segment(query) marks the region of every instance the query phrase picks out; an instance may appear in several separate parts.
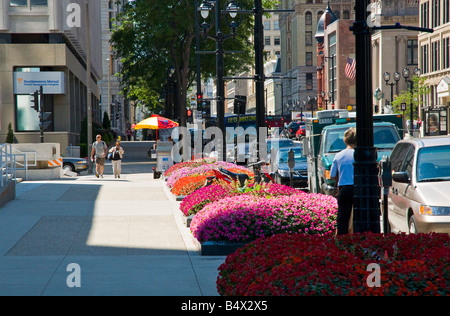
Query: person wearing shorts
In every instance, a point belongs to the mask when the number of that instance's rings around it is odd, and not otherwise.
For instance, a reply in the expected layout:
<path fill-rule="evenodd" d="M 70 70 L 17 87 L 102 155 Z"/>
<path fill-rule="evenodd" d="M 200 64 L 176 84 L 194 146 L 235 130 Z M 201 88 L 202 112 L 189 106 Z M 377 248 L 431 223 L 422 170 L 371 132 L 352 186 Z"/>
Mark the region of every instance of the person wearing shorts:
<path fill-rule="evenodd" d="M 91 159 L 95 159 L 94 158 L 95 155 L 96 171 L 96 177 L 99 178 L 99 177 L 103 178 L 103 176 L 105 161 L 108 147 L 107 146 L 105 142 L 101 140 L 101 135 L 97 135 L 96 138 L 96 142 L 93 143 L 92 151 L 91 155 Z"/>

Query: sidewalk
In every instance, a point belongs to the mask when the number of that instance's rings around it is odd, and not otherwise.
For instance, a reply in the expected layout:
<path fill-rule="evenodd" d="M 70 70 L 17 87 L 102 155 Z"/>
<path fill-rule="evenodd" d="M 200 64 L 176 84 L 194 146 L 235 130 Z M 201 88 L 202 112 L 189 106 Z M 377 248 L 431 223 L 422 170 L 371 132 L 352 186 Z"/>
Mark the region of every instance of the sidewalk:
<path fill-rule="evenodd" d="M 57 181 L 23 182 L 16 185 L 16 200 L 0 209 L 0 295 L 61 296 L 93 296 L 97 295 L 130 296 L 216 296 L 217 269 L 225 261 L 225 257 L 201 257 L 189 230 L 184 224 L 178 208 L 179 204 L 171 198 L 162 180 L 154 180 L 151 173 L 130 173 L 142 168 L 149 169 L 147 165 L 138 166 L 125 164 L 121 179 L 114 179 L 107 165 L 104 179 L 98 179 L 93 175 L 85 175 L 75 179 L 66 179 Z M 76 271 L 68 268 L 73 262 L 80 267 L 81 288 L 69 288 L 67 280 L 72 281 Z"/>

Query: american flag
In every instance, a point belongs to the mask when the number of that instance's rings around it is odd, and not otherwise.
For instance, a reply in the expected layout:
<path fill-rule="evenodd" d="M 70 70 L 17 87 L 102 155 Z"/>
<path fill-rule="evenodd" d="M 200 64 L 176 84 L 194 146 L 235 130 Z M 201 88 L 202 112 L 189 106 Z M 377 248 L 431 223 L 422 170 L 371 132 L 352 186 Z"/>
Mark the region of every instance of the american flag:
<path fill-rule="evenodd" d="M 345 68 L 345 71 L 346 77 L 350 79 L 350 80 L 354 80 L 356 76 L 356 60 L 352 59 L 353 58 L 348 58 L 347 61 Z"/>

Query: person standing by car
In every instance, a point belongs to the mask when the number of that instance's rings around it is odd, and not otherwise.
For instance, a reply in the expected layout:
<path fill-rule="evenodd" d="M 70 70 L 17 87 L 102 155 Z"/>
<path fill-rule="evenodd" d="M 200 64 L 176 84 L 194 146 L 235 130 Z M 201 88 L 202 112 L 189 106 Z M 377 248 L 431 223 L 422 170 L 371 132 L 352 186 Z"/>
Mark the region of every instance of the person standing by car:
<path fill-rule="evenodd" d="M 351 216 L 353 205 L 354 166 L 355 161 L 354 156 L 354 149 L 356 146 L 356 129 L 352 127 L 345 132 L 344 137 L 344 142 L 348 147 L 336 155 L 333 161 L 330 172 L 331 177 L 337 179 L 338 187 L 338 198 L 337 196 L 338 203 L 337 226 L 337 235 L 345 235 L 349 233 L 349 223 Z"/>
<path fill-rule="evenodd" d="M 104 167 L 105 163 L 106 155 L 108 147 L 104 141 L 102 141 L 102 139 L 101 135 L 97 135 L 96 138 L 96 142 L 93 143 L 91 155 L 91 159 L 94 160 L 94 156 L 95 154 L 96 172 L 96 177 L 99 178 L 99 177 L 103 178 Z"/>
<path fill-rule="evenodd" d="M 121 148 L 120 143 L 121 142 L 117 141 L 116 146 L 110 149 L 109 151 L 112 155 L 112 159 L 113 171 L 115 178 L 120 178 L 121 170 L 121 160 L 123 159 L 124 151 L 122 147 Z"/>

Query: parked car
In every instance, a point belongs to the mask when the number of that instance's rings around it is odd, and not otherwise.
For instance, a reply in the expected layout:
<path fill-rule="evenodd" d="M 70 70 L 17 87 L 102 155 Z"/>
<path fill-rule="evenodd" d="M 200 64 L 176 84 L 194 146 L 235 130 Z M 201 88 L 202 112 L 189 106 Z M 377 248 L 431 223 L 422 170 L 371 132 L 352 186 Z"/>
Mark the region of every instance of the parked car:
<path fill-rule="evenodd" d="M 306 126 L 304 125 L 300 125 L 300 128 L 297 130 L 296 135 L 297 140 L 301 140 L 302 137 L 306 136 Z"/>
<path fill-rule="evenodd" d="M 288 137 L 291 138 L 296 138 L 296 134 L 300 127 L 305 125 L 305 122 L 293 121 L 286 127 Z"/>
<path fill-rule="evenodd" d="M 399 141 L 395 147 L 390 157 L 393 174 L 392 186 L 389 193 L 388 206 L 388 214 L 391 230 L 412 233 L 426 233 L 431 232 L 450 233 L 450 136 L 438 136 L 403 140 Z"/>
<path fill-rule="evenodd" d="M 294 142 L 290 139 L 280 138 L 270 138 L 266 140 L 266 146 L 267 150 L 266 157 L 262 156 L 261 155 L 261 160 L 265 160 L 270 161 L 270 157 L 272 149 L 276 152 L 277 151 L 282 148 L 290 148 L 295 146 Z M 256 141 L 254 141 L 249 144 L 249 146 L 245 145 L 245 160 L 247 165 L 250 158 L 250 161 L 256 161 L 255 153 L 256 154 L 257 153 L 256 146 Z"/>
<path fill-rule="evenodd" d="M 88 170 L 88 160 L 84 158 L 67 157 L 63 157 L 63 168 L 73 172 L 80 173 Z"/>
<path fill-rule="evenodd" d="M 272 175 L 276 183 L 281 184 L 290 185 L 290 171 L 288 163 L 288 154 L 290 149 L 294 150 L 295 164 L 293 176 L 293 183 L 295 187 L 301 187 L 303 188 L 308 186 L 307 157 L 303 155 L 303 147 L 292 147 L 294 148 L 281 148 L 277 153 L 277 157 L 275 161 L 275 169 Z"/>

